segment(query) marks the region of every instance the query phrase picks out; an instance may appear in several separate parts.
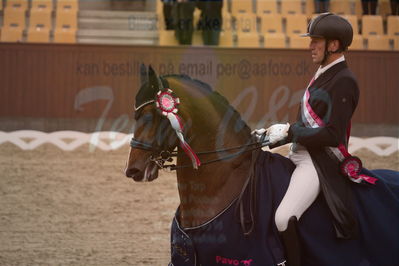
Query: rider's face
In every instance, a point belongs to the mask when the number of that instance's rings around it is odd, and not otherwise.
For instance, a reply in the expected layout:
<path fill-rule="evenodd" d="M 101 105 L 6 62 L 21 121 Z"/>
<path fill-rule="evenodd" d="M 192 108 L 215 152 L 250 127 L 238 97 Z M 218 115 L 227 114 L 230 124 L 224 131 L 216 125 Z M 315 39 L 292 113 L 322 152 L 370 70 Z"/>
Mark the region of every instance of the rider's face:
<path fill-rule="evenodd" d="M 324 38 L 318 38 L 312 37 L 311 40 L 309 47 L 310 49 L 313 63 L 317 64 L 321 64 L 322 61 L 324 57 L 326 41 Z"/>

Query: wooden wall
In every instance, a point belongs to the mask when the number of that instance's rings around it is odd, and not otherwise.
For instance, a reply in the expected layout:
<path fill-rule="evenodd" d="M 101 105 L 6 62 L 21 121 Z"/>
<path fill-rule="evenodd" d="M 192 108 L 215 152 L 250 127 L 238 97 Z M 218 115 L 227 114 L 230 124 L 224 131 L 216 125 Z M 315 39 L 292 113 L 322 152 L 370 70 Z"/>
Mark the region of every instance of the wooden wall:
<path fill-rule="evenodd" d="M 12 44 L 0 43 L 0 118 L 21 118 L 26 117 L 51 119 L 98 118 L 114 119 L 124 116 L 132 116 L 134 100 L 134 96 L 139 86 L 139 67 L 141 63 L 150 64 L 155 68 L 158 74 L 177 73 L 184 73 L 207 83 L 227 97 L 237 108 L 249 123 L 259 125 L 267 124 L 273 121 L 291 121 L 295 119 L 298 103 L 305 87 L 316 69 L 311 61 L 309 51 L 303 50 L 290 50 L 184 47 L 130 46 L 39 44 Z M 399 125 L 399 52 L 351 51 L 347 56 L 347 61 L 358 79 L 361 90 L 360 103 L 354 118 L 354 123 Z"/>

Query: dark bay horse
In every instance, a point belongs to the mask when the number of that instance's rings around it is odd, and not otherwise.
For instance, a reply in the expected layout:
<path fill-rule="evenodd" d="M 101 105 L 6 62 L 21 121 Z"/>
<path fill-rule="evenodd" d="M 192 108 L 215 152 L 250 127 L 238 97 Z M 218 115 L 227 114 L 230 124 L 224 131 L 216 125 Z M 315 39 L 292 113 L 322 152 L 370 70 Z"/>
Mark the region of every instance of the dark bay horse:
<path fill-rule="evenodd" d="M 169 167 L 176 170 L 180 205 L 172 222 L 171 245 L 171 265 L 285 265 L 284 253 L 274 221 L 274 213 L 286 190 L 294 165 L 285 157 L 260 150 L 258 145 L 253 149 L 254 140 L 250 129 L 224 97 L 214 91 L 206 84 L 183 75 L 169 75 L 158 77 L 151 67 L 142 69 L 142 85 L 136 97 L 135 108 L 136 124 L 125 175 L 137 181 L 151 181 L 157 178 L 159 169 L 166 167 L 172 155 L 177 156 L 177 164 Z M 375 170 L 372 174 L 380 179 L 374 187 L 351 184 L 355 196 L 356 210 L 361 232 L 357 240 L 342 240 L 335 237 L 331 216 L 322 193 L 301 218 L 298 225 L 300 237 L 303 243 L 302 258 L 303 265 L 331 266 L 376 265 L 399 265 L 399 176 L 397 172 L 386 170 Z"/>

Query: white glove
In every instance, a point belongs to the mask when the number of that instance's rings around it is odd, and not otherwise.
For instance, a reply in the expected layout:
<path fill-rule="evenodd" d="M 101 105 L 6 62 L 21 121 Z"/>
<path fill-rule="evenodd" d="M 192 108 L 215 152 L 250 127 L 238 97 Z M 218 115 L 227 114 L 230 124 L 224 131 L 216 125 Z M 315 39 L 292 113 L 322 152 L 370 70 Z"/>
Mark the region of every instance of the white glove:
<path fill-rule="evenodd" d="M 266 133 L 266 129 L 262 128 L 260 129 L 256 129 L 251 132 L 251 135 L 254 135 L 259 143 L 260 139 L 261 141 L 262 135 L 264 135 Z"/>
<path fill-rule="evenodd" d="M 270 143 L 273 144 L 277 143 L 277 142 L 282 140 L 288 136 L 288 132 L 290 125 L 289 123 L 285 124 L 276 124 L 271 126 L 266 130 L 266 134 L 269 139 Z"/>

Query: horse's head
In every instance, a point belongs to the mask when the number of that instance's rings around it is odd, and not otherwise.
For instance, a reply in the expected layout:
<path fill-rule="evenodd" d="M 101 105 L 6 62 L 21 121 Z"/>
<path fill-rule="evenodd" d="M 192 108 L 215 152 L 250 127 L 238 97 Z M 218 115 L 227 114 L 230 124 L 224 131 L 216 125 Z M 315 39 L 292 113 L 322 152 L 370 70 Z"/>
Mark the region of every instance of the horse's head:
<path fill-rule="evenodd" d="M 177 139 L 171 126 L 168 120 L 160 114 L 158 109 L 155 104 L 155 99 L 158 92 L 164 88 L 161 80 L 150 66 L 148 70 L 143 65 L 141 68 L 141 86 L 136 96 L 135 107 L 135 123 L 134 136 L 131 143 L 131 148 L 125 171 L 126 176 L 132 178 L 136 181 L 150 181 L 155 180 L 158 176 L 158 171 L 161 165 L 159 163 L 167 152 L 172 152 L 177 144 Z"/>
<path fill-rule="evenodd" d="M 137 181 L 152 181 L 158 177 L 158 171 L 163 165 L 168 154 L 172 152 L 179 143 L 178 163 L 182 165 L 192 164 L 193 168 L 197 169 L 201 163 L 195 152 L 221 149 L 227 147 L 246 143 L 250 137 L 250 130 L 240 116 L 224 97 L 212 90 L 210 86 L 202 82 L 183 75 L 170 75 L 158 77 L 152 68 L 147 69 L 142 65 L 141 74 L 141 86 L 136 96 L 135 109 L 135 125 L 134 136 L 131 143 L 131 148 L 126 170 L 126 176 L 130 177 Z M 221 156 L 218 152 L 214 157 Z"/>

